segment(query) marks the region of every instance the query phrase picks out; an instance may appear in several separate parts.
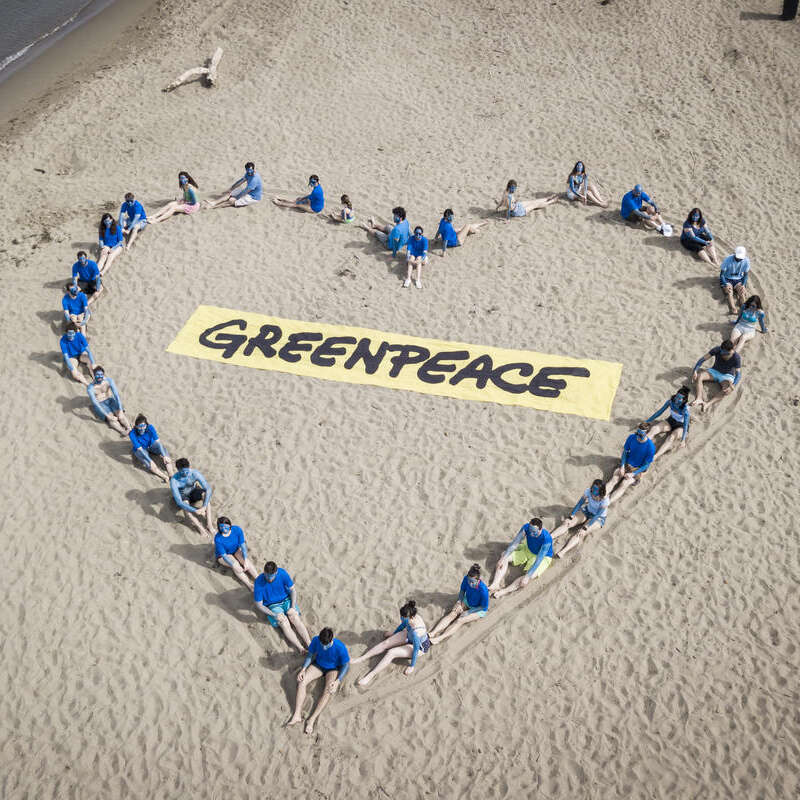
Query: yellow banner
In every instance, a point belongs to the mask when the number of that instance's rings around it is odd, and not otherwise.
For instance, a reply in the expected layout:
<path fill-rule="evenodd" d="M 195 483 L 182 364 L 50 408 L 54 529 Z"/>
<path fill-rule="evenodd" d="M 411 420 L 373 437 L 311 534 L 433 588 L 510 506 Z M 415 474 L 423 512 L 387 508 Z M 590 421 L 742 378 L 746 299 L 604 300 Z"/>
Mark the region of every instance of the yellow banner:
<path fill-rule="evenodd" d="M 534 352 L 427 339 L 361 328 L 276 318 L 265 315 L 200 305 L 166 351 L 223 363 L 338 381 L 372 385 L 464 399 L 513 405 L 608 420 L 623 364 L 550 355 Z"/>

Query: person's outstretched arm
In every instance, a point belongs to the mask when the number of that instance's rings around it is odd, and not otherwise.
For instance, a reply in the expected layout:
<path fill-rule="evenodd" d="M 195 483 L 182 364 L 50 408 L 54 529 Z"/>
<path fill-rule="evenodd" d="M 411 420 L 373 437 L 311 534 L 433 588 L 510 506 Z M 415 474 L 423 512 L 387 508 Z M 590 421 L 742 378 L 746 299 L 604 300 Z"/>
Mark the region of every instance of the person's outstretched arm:
<path fill-rule="evenodd" d="M 102 408 L 97 400 L 95 395 L 94 384 L 89 384 L 87 387 L 87 393 L 92 404 L 97 413 L 101 418 L 105 419 L 106 413 Z"/>
<path fill-rule="evenodd" d="M 712 353 L 708 352 L 697 361 L 693 369 L 693 373 L 697 372 L 705 361 L 712 358 Z"/>
<path fill-rule="evenodd" d="M 579 500 L 574 507 L 570 513 L 569 517 L 574 517 L 578 512 L 583 504 L 584 500 L 584 496 L 582 494 Z"/>
<path fill-rule="evenodd" d="M 768 332 L 765 322 L 765 314 L 763 311 L 759 311 L 758 318 L 762 334 Z"/>
<path fill-rule="evenodd" d="M 642 465 L 634 471 L 633 475 L 638 475 L 646 471 L 649 467 L 653 460 L 654 456 L 655 448 L 653 448 L 653 452 L 649 453 Z"/>
<path fill-rule="evenodd" d="M 520 544 L 525 533 L 525 529 L 523 525 L 503 553 L 501 558 L 508 559 Z"/>
<path fill-rule="evenodd" d="M 294 584 L 289 588 L 289 594 L 291 606 L 290 607 L 298 611 L 297 604 L 297 593 Z"/>
<path fill-rule="evenodd" d="M 526 574 L 529 578 L 534 574 L 543 560 L 546 554 L 546 550 L 548 549 L 548 545 L 545 541 L 540 548 L 537 554 L 536 559 L 531 567 Z"/>
<path fill-rule="evenodd" d="M 202 508 L 205 508 L 210 502 L 213 491 L 212 487 L 202 474 L 202 473 L 195 471 L 195 477 L 205 492 L 205 496 Z"/>
<path fill-rule="evenodd" d="M 112 378 L 106 376 L 106 381 L 107 381 L 112 392 L 112 394 L 116 402 L 122 410 L 123 405 L 119 394 L 116 386 Z"/>
<path fill-rule="evenodd" d="M 178 484 L 174 476 L 170 478 L 170 487 L 173 499 L 178 506 L 185 511 L 193 513 L 195 509 L 185 502 L 181 496 Z"/>
<path fill-rule="evenodd" d="M 658 411 L 654 412 L 646 421 L 651 422 L 658 418 L 668 408 L 670 404 L 670 400 L 667 400 Z"/>
<path fill-rule="evenodd" d="M 681 441 L 684 442 L 687 436 L 690 422 L 690 407 L 688 403 L 684 407 L 683 411 L 684 411 L 683 427 Z"/>
<path fill-rule="evenodd" d="M 247 180 L 247 176 L 243 176 L 243 177 L 239 179 L 233 184 L 231 186 L 228 191 L 230 195 L 237 187 L 243 184 Z"/>

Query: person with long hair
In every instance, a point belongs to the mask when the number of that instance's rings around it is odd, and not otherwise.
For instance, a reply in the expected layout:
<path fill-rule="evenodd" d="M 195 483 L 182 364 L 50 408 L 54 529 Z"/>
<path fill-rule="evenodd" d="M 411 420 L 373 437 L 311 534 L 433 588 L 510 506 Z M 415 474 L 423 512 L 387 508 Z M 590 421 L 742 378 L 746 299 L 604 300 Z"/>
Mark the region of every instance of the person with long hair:
<path fill-rule="evenodd" d="M 489 220 L 473 223 L 468 223 L 458 228 L 453 225 L 454 214 L 453 209 L 447 207 L 444 211 L 438 227 L 434 242 L 440 238 L 442 241 L 441 255 L 444 256 L 448 247 L 452 248 L 463 245 L 468 235 L 477 233 L 483 227 L 489 224 Z"/>
<path fill-rule="evenodd" d="M 342 194 L 340 198 L 341 208 L 339 212 L 331 211 L 329 214 L 329 218 L 334 222 L 347 224 L 353 222 L 355 218 L 352 202 L 347 194 Z"/>
<path fill-rule="evenodd" d="M 307 195 L 299 197 L 294 200 L 277 197 L 273 197 L 273 203 L 281 207 L 292 208 L 306 212 L 315 214 L 319 214 L 324 208 L 324 191 L 319 178 L 316 174 L 312 174 L 308 180 L 308 186 L 311 190 Z"/>
<path fill-rule="evenodd" d="M 581 201 L 585 206 L 589 201 L 605 209 L 608 205 L 608 201 L 604 199 L 597 189 L 593 182 L 591 182 L 582 161 L 577 161 L 567 179 L 567 187 L 566 196 L 569 201 Z"/>
<path fill-rule="evenodd" d="M 512 179 L 508 181 L 507 185 L 501 199 L 497 201 L 496 208 L 497 212 L 505 211 L 505 218 L 507 222 L 513 217 L 523 217 L 534 211 L 555 203 L 559 200 L 559 194 L 552 194 L 546 197 L 535 200 L 520 200 L 517 196 L 518 186 L 517 181 Z"/>
<path fill-rule="evenodd" d="M 531 580 L 539 577 L 550 564 L 553 556 L 552 538 L 549 532 L 543 526 L 542 519 L 535 517 L 523 525 L 501 556 L 497 563 L 494 576 L 488 588 L 491 596 L 498 598 L 526 587 Z M 522 567 L 523 574 L 514 580 L 509 586 L 502 588 L 503 581 L 508 570 L 509 564 Z"/>
<path fill-rule="evenodd" d="M 437 644 L 453 635 L 463 625 L 473 622 L 486 616 L 489 606 L 489 589 L 481 579 L 481 567 L 477 564 L 473 564 L 462 580 L 458 598 L 452 609 L 439 621 L 430 633 L 431 644 Z"/>
<path fill-rule="evenodd" d="M 609 499 L 606 495 L 606 489 L 605 482 L 601 477 L 593 481 L 590 487 L 585 490 L 570 513 L 551 534 L 552 540 L 556 539 L 576 526 L 580 526 L 577 532 L 555 556 L 560 558 L 580 543 L 590 531 L 604 526 L 606 520 L 609 504 Z"/>
<path fill-rule="evenodd" d="M 288 572 L 270 560 L 265 563 L 263 573 L 256 578 L 253 588 L 254 605 L 259 612 L 263 614 L 273 628 L 280 628 L 289 643 L 303 653 L 311 641 L 306 626 L 302 620 L 297 601 L 297 594 L 294 582 Z"/>
<path fill-rule="evenodd" d="M 238 580 L 252 592 L 253 586 L 251 579 L 258 579 L 258 573 L 255 567 L 248 558 L 248 552 L 243 530 L 239 525 L 232 525 L 230 518 L 221 515 L 217 520 L 217 532 L 214 537 L 214 550 L 215 558 L 220 566 L 230 568 Z"/>
<path fill-rule="evenodd" d="M 684 223 L 679 243 L 686 249 L 695 253 L 698 258 L 713 266 L 719 266 L 713 240 L 713 236 L 700 209 L 696 207 L 690 210 Z"/>
<path fill-rule="evenodd" d="M 89 379 L 84 375 L 81 367 L 87 368 L 91 371 L 95 368 L 96 362 L 86 339 L 74 322 L 67 323 L 66 329 L 59 342 L 62 353 L 64 364 L 74 380 L 86 386 L 90 383 Z"/>
<path fill-rule="evenodd" d="M 110 268 L 113 262 L 122 251 L 125 243 L 122 229 L 109 213 L 103 213 L 98 230 L 98 241 L 100 253 L 97 264 L 101 275 L 105 274 Z"/>
<path fill-rule="evenodd" d="M 740 353 L 745 343 L 756 336 L 756 323 L 760 326 L 761 333 L 765 335 L 768 331 L 765 321 L 765 315 L 759 295 L 751 295 L 742 306 L 735 324 L 731 332 L 730 339 L 734 344 L 736 353 Z"/>
<path fill-rule="evenodd" d="M 128 434 L 132 447 L 132 454 L 144 467 L 167 483 L 173 470 L 172 461 L 155 428 L 142 413 L 135 418 L 133 429 Z M 165 472 L 159 468 L 151 456 L 158 456 L 163 460 Z"/>
<path fill-rule="evenodd" d="M 192 214 L 201 209 L 197 193 L 199 186 L 189 173 L 181 170 L 178 174 L 178 186 L 182 193 L 181 197 L 167 204 L 157 211 L 149 221 L 152 224 L 160 223 L 172 216 L 180 213 L 188 215 Z"/>
<path fill-rule="evenodd" d="M 690 391 L 689 387 L 684 385 L 673 395 L 655 412 L 648 418 L 647 422 L 652 423 L 666 411 L 670 410 L 667 418 L 652 425 L 649 434 L 651 439 L 662 433 L 667 434 L 656 451 L 653 462 L 672 449 L 680 435 L 679 449 L 685 447 L 690 423 L 690 408 L 688 401 Z"/>

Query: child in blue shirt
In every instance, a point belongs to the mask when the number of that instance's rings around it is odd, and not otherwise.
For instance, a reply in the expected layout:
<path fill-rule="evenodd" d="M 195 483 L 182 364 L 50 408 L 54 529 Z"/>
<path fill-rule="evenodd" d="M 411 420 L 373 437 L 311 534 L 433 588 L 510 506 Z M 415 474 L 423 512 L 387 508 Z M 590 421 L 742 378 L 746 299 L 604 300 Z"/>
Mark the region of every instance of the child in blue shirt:
<path fill-rule="evenodd" d="M 173 471 L 172 462 L 154 426 L 150 424 L 144 414 L 139 414 L 136 418 L 133 429 L 128 433 L 132 446 L 132 454 L 139 461 L 151 472 L 168 483 L 170 475 Z M 161 471 L 150 456 L 157 455 L 163 459 L 165 472 Z"/>
<path fill-rule="evenodd" d="M 422 227 L 418 226 L 414 228 L 414 235 L 408 240 L 407 255 L 407 275 L 402 288 L 408 288 L 411 283 L 412 272 L 416 267 L 417 273 L 417 277 L 415 283 L 416 289 L 421 289 L 422 285 L 421 278 L 423 265 L 427 264 L 428 258 L 428 240 L 423 234 L 424 232 Z"/>

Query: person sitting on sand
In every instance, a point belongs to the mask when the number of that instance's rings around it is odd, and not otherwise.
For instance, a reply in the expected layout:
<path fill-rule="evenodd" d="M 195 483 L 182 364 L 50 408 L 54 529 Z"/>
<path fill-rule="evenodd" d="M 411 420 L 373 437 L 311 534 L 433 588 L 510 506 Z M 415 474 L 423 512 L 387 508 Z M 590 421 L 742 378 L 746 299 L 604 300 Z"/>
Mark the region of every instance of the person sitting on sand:
<path fill-rule="evenodd" d="M 212 526 L 210 501 L 213 493 L 212 487 L 199 471 L 191 468 L 189 460 L 185 458 L 179 458 L 175 464 L 177 471 L 171 477 L 169 482 L 173 500 L 180 510 L 184 511 L 188 519 L 200 535 L 207 533 L 213 537 L 215 532 Z M 203 526 L 202 518 L 206 522 Z"/>
<path fill-rule="evenodd" d="M 124 241 L 122 229 L 109 213 L 103 213 L 98 230 L 98 239 L 100 254 L 97 264 L 101 275 L 105 274 L 119 254 L 123 251 Z"/>
<path fill-rule="evenodd" d="M 605 482 L 601 477 L 594 480 L 590 487 L 584 491 L 572 511 L 551 534 L 552 540 L 556 539 L 576 526 L 580 526 L 577 532 L 555 556 L 560 558 L 581 542 L 591 530 L 604 526 L 610 501 L 606 496 L 606 489 Z"/>
<path fill-rule="evenodd" d="M 424 232 L 422 226 L 416 226 L 414 230 L 413 236 L 409 239 L 407 249 L 407 275 L 402 288 L 408 288 L 411 283 L 412 272 L 416 267 L 417 275 L 415 285 L 417 289 L 421 289 L 422 285 L 421 278 L 423 265 L 427 264 L 428 258 L 428 240 L 423 234 Z"/>
<path fill-rule="evenodd" d="M 518 186 L 516 181 L 512 179 L 508 181 L 505 191 L 501 199 L 497 202 L 495 211 L 500 212 L 505 210 L 505 218 L 507 222 L 513 217 L 523 217 L 534 211 L 545 207 L 554 203 L 558 202 L 559 198 L 558 194 L 552 194 L 547 197 L 535 200 L 519 200 L 516 196 Z"/>
<path fill-rule="evenodd" d="M 431 645 L 425 624 L 417 609 L 414 599 L 408 601 L 400 609 L 401 622 L 394 630 L 385 632 L 384 641 L 367 650 L 362 656 L 351 660 L 352 665 L 369 659 L 381 653 L 386 653 L 376 666 L 357 681 L 358 686 L 366 686 L 379 673 L 385 669 L 393 660 L 401 658 L 410 658 L 410 665 L 405 668 L 404 675 L 411 675 L 415 668 L 418 656 L 427 653 Z"/>
<path fill-rule="evenodd" d="M 649 436 L 651 424 L 647 421 L 639 423 L 635 433 L 628 436 L 624 444 L 620 464 L 606 484 L 609 505 L 620 499 L 631 486 L 639 483 L 643 474 L 648 470 L 655 457 L 655 444 Z M 618 488 L 614 491 L 616 484 L 620 484 Z"/>
<path fill-rule="evenodd" d="M 309 178 L 308 185 L 311 189 L 310 193 L 304 196 L 296 198 L 294 201 L 278 197 L 273 197 L 273 203 L 279 206 L 289 208 L 293 208 L 310 213 L 319 214 L 324 208 L 324 193 L 317 174 L 312 174 Z"/>
<path fill-rule="evenodd" d="M 297 693 L 294 712 L 287 725 L 299 724 L 302 720 L 302 707 L 310 684 L 324 675 L 325 688 L 313 712 L 306 721 L 305 733 L 309 734 L 313 733 L 316 720 L 327 705 L 332 695 L 336 692 L 350 667 L 350 658 L 346 647 L 340 640 L 335 638 L 331 628 L 325 627 L 310 642 L 305 660 L 297 676 Z"/>
<path fill-rule="evenodd" d="M 343 194 L 340 198 L 341 206 L 342 206 L 339 212 L 330 212 L 329 216 L 332 221 L 339 223 L 352 223 L 355 219 L 352 202 L 347 194 Z"/>
<path fill-rule="evenodd" d="M 246 162 L 244 175 L 240 178 L 220 197 L 214 201 L 206 200 L 207 208 L 215 208 L 228 206 L 243 207 L 260 202 L 263 194 L 263 183 L 260 174 L 256 172 L 254 162 Z M 237 192 L 235 190 L 244 183 L 243 188 Z"/>
<path fill-rule="evenodd" d="M 680 239 L 681 245 L 690 252 L 694 252 L 699 259 L 714 266 L 719 266 L 713 240 L 713 236 L 700 209 L 695 207 L 690 210 L 684 223 Z"/>
<path fill-rule="evenodd" d="M 240 526 L 233 526 L 228 517 L 222 516 L 217 518 L 217 532 L 214 537 L 214 547 L 216 562 L 223 567 L 229 567 L 240 582 L 252 591 L 254 586 L 250 578 L 256 579 L 258 574 L 256 569 L 247 557 L 247 547 L 243 531 Z"/>
<path fill-rule="evenodd" d="M 620 215 L 626 220 L 632 223 L 641 223 L 646 229 L 654 229 L 663 234 L 671 233 L 671 227 L 667 228 L 654 201 L 645 193 L 641 184 L 636 184 L 633 189 L 624 195 L 621 202 Z"/>
<path fill-rule="evenodd" d="M 696 406 L 701 410 L 710 407 L 732 392 L 735 386 L 739 383 L 741 375 L 741 356 L 735 351 L 733 343 L 729 340 L 725 340 L 720 345 L 713 348 L 699 359 L 694 366 L 692 377 L 696 397 L 691 405 Z M 704 398 L 704 383 L 711 379 L 720 385 L 721 391 L 713 398 L 706 402 Z M 714 365 L 710 368 L 701 368 L 703 363 L 714 357 Z"/>
<path fill-rule="evenodd" d="M 750 263 L 744 246 L 737 246 L 733 254 L 726 257 L 720 266 L 720 285 L 728 305 L 731 314 L 737 314 L 738 306 L 744 303 L 746 296 L 746 288 L 749 277 Z"/>
<path fill-rule="evenodd" d="M 96 301 L 103 290 L 101 277 L 99 268 L 96 262 L 88 258 L 87 253 L 82 250 L 77 253 L 77 260 L 72 267 L 72 273 L 73 281 L 86 295 L 88 299 L 88 304 L 91 305 Z"/>
<path fill-rule="evenodd" d="M 151 425 L 143 414 L 139 414 L 136 418 L 133 428 L 128 435 L 132 445 L 132 454 L 143 466 L 163 480 L 168 483 L 173 469 L 169 455 L 160 439 L 156 429 Z M 160 456 L 163 461 L 165 472 L 159 468 L 150 456 Z"/>
<path fill-rule="evenodd" d="M 453 635 L 463 625 L 485 617 L 489 607 L 489 595 L 488 586 L 480 579 L 481 569 L 478 564 L 473 564 L 462 580 L 458 598 L 451 611 L 441 619 L 430 633 L 431 644 L 437 644 Z"/>
<path fill-rule="evenodd" d="M 737 353 L 741 352 L 745 343 L 756 336 L 756 324 L 759 324 L 762 335 L 768 333 L 765 321 L 765 313 L 762 308 L 760 296 L 752 294 L 743 304 L 729 338 L 734 344 Z"/>
<path fill-rule="evenodd" d="M 182 192 L 182 197 L 168 203 L 156 212 L 154 216 L 149 220 L 151 224 L 156 224 L 164 221 L 173 215 L 181 213 L 188 215 L 192 214 L 200 209 L 200 205 L 197 193 L 199 186 L 187 171 L 180 171 L 178 175 L 179 187 Z"/>
<path fill-rule="evenodd" d="M 123 437 L 127 436 L 131 430 L 131 426 L 125 414 L 122 402 L 118 391 L 113 379 L 106 375 L 103 366 L 95 365 L 93 369 L 94 380 L 87 387 L 87 393 L 91 402 L 96 416 Z"/>
<path fill-rule="evenodd" d="M 410 237 L 410 227 L 404 207 L 399 206 L 392 209 L 393 225 L 377 224 L 372 216 L 363 227 L 368 233 L 372 233 L 383 245 L 392 250 L 392 254 L 395 258 L 399 250 L 406 246 Z"/>
<path fill-rule="evenodd" d="M 86 339 L 83 334 L 79 332 L 78 326 L 73 323 L 69 323 L 65 332 L 60 339 L 60 347 L 65 365 L 73 378 L 87 387 L 91 381 L 80 371 L 81 364 L 87 365 L 93 370 L 95 366 L 95 361 Z"/>
<path fill-rule="evenodd" d="M 303 653 L 310 642 L 310 636 L 302 620 L 298 606 L 295 585 L 287 571 L 278 567 L 274 561 L 266 561 L 262 574 L 257 577 L 252 590 L 256 609 L 264 614 L 272 627 L 279 627 L 289 643 Z"/>
<path fill-rule="evenodd" d="M 87 296 L 80 290 L 77 284 L 72 281 L 64 285 L 64 295 L 62 299 L 62 307 L 66 324 L 73 323 L 77 326 L 82 334 L 86 336 L 86 327 L 91 316 L 91 311 L 89 308 Z"/>
<path fill-rule="evenodd" d="M 681 386 L 679 390 L 671 397 L 655 412 L 648 418 L 647 422 L 652 423 L 665 412 L 669 409 L 669 414 L 666 420 L 657 423 L 651 427 L 649 434 L 651 439 L 662 433 L 667 434 L 653 457 L 654 461 L 668 452 L 674 445 L 680 435 L 680 448 L 685 447 L 690 421 L 690 409 L 688 402 L 690 390 L 688 386 Z"/>
<path fill-rule="evenodd" d="M 457 229 L 453 226 L 454 212 L 450 207 L 444 210 L 434 241 L 441 238 L 442 242 L 442 246 L 441 255 L 444 256 L 448 247 L 462 246 L 468 235 L 475 234 L 484 226 L 489 224 L 488 220 L 476 223 L 468 223 Z"/>
<path fill-rule="evenodd" d="M 583 162 L 579 160 L 574 166 L 572 171 L 567 178 L 567 186 L 566 197 L 571 201 L 580 201 L 585 205 L 590 201 L 599 206 L 605 208 L 608 206 L 608 202 L 600 194 L 595 186 L 590 181 Z"/>
<path fill-rule="evenodd" d="M 552 537 L 544 527 L 541 519 L 535 517 L 521 527 L 517 534 L 503 553 L 497 563 L 494 576 L 488 588 L 491 596 L 498 598 L 526 587 L 530 581 L 540 576 L 550 564 L 553 557 Z M 522 567 L 523 574 L 506 587 L 501 588 L 510 563 Z"/>
<path fill-rule="evenodd" d="M 147 215 L 141 203 L 135 199 L 135 195 L 131 192 L 125 194 L 124 201 L 120 208 L 118 224 L 122 229 L 124 234 L 128 235 L 128 239 L 125 250 L 130 250 L 134 243 L 140 231 L 144 230 L 147 224 Z"/>

